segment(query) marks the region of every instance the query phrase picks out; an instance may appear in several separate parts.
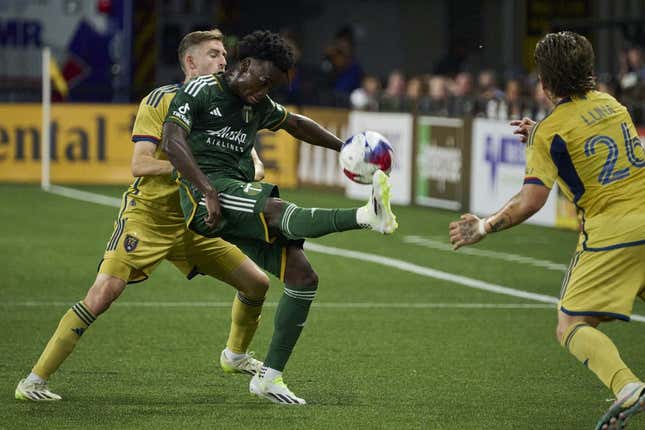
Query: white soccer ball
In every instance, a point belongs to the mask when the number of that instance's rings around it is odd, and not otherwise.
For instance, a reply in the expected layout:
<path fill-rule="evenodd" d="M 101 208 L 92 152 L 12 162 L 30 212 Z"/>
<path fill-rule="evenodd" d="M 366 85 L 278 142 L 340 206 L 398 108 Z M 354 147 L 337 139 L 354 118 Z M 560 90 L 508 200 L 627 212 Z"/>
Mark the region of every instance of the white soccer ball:
<path fill-rule="evenodd" d="M 352 181 L 362 184 L 371 184 L 374 173 L 379 169 L 388 175 L 391 170 L 393 154 L 392 146 L 384 136 L 379 133 L 372 131 L 366 131 L 357 134 L 349 138 L 343 145 L 341 149 L 339 161 L 344 174 Z"/>

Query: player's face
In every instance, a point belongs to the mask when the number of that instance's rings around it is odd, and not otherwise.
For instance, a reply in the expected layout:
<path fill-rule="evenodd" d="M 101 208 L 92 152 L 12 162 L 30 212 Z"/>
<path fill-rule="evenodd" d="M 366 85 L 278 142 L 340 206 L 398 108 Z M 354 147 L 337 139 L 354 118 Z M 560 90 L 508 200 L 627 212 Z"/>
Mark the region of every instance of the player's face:
<path fill-rule="evenodd" d="M 201 43 L 194 47 L 190 56 L 188 63 L 191 77 L 214 74 L 225 70 L 227 63 L 226 59 L 227 53 L 221 41 L 215 40 L 209 40 Z"/>
<path fill-rule="evenodd" d="M 273 88 L 286 82 L 286 74 L 281 71 L 269 61 L 249 58 L 245 60 L 241 68 L 241 72 L 238 76 L 236 86 L 239 97 L 249 104 L 255 104 L 261 101 L 268 93 Z"/>

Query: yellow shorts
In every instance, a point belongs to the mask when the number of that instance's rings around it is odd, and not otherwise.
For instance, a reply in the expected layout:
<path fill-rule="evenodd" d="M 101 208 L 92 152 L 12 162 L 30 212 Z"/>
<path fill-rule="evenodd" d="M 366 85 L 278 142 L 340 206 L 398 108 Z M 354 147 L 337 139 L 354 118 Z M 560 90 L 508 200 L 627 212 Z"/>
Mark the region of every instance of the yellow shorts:
<path fill-rule="evenodd" d="M 638 295 L 645 300 L 645 271 L 642 266 L 645 259 L 645 246 L 632 246 L 599 252 L 580 251 L 575 254 L 563 281 L 559 306 L 560 310 L 569 315 L 596 316 L 629 321 L 632 312 L 634 301 Z"/>
<path fill-rule="evenodd" d="M 116 277 L 131 283 L 145 280 L 164 258 L 171 262 L 190 279 L 198 274 L 203 274 L 226 280 L 232 271 L 238 268 L 247 257 L 235 246 L 220 238 L 208 238 L 200 236 L 188 230 L 182 218 L 176 221 L 155 213 L 149 209 L 132 205 L 129 196 L 127 204 L 122 208 L 116 223 L 114 232 L 109 241 L 101 263 L 98 272 Z"/>

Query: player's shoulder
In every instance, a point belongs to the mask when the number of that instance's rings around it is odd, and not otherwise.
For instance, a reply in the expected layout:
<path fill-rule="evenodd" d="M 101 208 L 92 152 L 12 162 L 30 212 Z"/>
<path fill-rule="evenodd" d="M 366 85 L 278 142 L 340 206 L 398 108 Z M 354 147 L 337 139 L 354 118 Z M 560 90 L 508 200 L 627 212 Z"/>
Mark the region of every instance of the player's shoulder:
<path fill-rule="evenodd" d="M 167 84 L 154 89 L 143 99 L 141 103 L 154 108 L 158 107 L 161 101 L 166 97 L 170 96 L 174 96 L 179 90 L 181 86 L 180 84 Z"/>
<path fill-rule="evenodd" d="M 182 88 L 182 92 L 192 97 L 196 97 L 203 94 L 209 94 L 213 92 L 218 92 L 222 90 L 222 85 L 219 77 L 213 74 L 214 75 L 206 75 L 197 77 L 191 80 Z"/>

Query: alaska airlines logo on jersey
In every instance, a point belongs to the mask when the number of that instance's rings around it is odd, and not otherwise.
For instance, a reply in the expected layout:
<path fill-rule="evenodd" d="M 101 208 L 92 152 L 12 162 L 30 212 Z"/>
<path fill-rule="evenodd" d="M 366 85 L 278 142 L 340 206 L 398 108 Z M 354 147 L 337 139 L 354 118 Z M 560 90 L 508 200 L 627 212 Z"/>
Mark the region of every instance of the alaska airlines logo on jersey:
<path fill-rule="evenodd" d="M 184 114 L 186 114 L 190 109 L 190 107 L 188 103 L 185 103 L 184 105 L 178 108 L 179 113 Z"/>
<path fill-rule="evenodd" d="M 215 131 L 211 130 L 207 130 L 206 133 L 210 136 L 218 137 L 236 142 L 243 145 L 246 143 L 247 134 L 242 132 L 242 130 L 232 130 L 231 126 L 227 126 Z"/>
<path fill-rule="evenodd" d="M 491 178 L 491 186 L 495 188 L 499 165 L 507 165 L 524 167 L 526 163 L 525 160 L 525 148 L 523 143 L 518 139 L 514 137 L 502 137 L 498 139 L 491 135 L 487 135 L 485 142 L 485 161 L 489 163 L 491 168 L 490 176 Z"/>
<path fill-rule="evenodd" d="M 221 117 L 223 116 L 219 109 L 219 107 L 215 107 L 214 109 L 209 112 L 212 115 L 217 117 Z"/>

